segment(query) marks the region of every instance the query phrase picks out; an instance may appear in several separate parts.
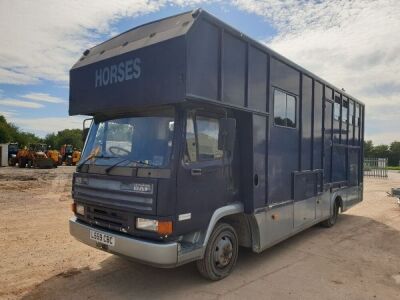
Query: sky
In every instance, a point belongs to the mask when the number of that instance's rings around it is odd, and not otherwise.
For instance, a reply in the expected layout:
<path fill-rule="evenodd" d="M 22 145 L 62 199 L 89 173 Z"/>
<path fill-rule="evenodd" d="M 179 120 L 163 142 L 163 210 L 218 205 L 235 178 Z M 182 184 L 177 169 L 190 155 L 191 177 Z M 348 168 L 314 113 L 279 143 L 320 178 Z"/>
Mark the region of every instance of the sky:
<path fill-rule="evenodd" d="M 261 42 L 336 86 L 342 87 L 349 93 L 366 104 L 366 139 L 371 139 L 375 144 L 388 143 L 400 139 L 400 1 L 396 0 L 242 0 L 227 1 L 223 0 L 94 0 L 90 1 L 60 0 L 0 0 L 0 113 L 23 130 L 33 132 L 41 136 L 67 128 L 82 128 L 83 116 L 68 117 L 69 70 L 85 50 L 124 31 L 141 24 L 189 10 L 201 7 L 249 36 Z"/>

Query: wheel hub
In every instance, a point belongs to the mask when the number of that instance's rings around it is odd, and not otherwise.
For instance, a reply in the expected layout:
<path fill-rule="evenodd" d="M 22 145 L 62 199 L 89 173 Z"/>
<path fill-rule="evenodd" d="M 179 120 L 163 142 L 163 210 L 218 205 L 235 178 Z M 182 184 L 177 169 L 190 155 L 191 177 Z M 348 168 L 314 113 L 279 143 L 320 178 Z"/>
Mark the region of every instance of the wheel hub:
<path fill-rule="evenodd" d="M 232 258 L 233 254 L 233 246 L 231 241 L 227 236 L 223 236 L 218 242 L 216 245 L 214 255 L 214 260 L 216 264 L 217 267 L 223 267 L 227 266 L 230 262 Z"/>

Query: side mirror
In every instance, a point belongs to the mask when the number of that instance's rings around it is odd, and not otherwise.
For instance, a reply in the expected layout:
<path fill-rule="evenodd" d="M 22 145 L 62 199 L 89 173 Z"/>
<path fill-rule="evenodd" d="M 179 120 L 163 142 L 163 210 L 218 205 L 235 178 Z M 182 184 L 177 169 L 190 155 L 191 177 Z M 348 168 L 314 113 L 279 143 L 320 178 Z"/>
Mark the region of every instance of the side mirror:
<path fill-rule="evenodd" d="M 83 126 L 82 137 L 83 143 L 85 143 L 89 130 L 93 120 L 93 118 L 88 118 L 90 119 L 85 119 L 83 122 Z M 89 126 L 88 124 L 89 122 Z"/>
<path fill-rule="evenodd" d="M 236 119 L 232 118 L 225 118 L 219 120 L 219 128 L 218 145 L 218 149 L 232 153 L 234 149 L 236 133 Z"/>

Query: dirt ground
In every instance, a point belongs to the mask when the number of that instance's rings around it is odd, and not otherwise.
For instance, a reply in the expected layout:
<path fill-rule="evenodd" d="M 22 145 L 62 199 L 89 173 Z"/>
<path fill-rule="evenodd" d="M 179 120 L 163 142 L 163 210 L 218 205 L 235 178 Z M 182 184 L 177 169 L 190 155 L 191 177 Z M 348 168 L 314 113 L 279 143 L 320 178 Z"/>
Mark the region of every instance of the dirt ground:
<path fill-rule="evenodd" d="M 153 299 L 213 299 L 217 298 L 240 299 L 400 299 L 400 208 L 394 198 L 388 197 L 386 193 L 391 187 L 400 186 L 400 173 L 391 172 L 388 179 L 365 179 L 365 201 L 341 215 L 335 227 L 326 229 L 316 226 L 260 254 L 255 254 L 248 250 L 241 249 L 236 269 L 231 276 L 220 282 L 208 282 L 199 276 L 193 263 L 174 269 L 158 269 L 125 260 L 89 247 L 74 240 L 68 233 L 68 219 L 71 215 L 70 208 L 71 199 L 70 194 L 73 167 L 60 167 L 54 170 L 36 170 L 0 167 L 0 299 Z"/>

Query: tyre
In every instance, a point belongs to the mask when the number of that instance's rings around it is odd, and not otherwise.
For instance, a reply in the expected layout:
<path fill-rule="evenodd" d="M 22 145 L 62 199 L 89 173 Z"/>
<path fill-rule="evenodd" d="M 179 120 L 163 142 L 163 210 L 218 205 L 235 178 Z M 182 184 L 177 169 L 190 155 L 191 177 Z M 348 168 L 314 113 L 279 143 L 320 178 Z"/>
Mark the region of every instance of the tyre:
<path fill-rule="evenodd" d="M 16 164 L 16 159 L 14 158 L 9 158 L 8 163 L 9 166 L 15 166 Z"/>
<path fill-rule="evenodd" d="M 335 200 L 334 207 L 333 205 L 333 210 L 331 215 L 330 218 L 322 222 L 321 223 L 322 226 L 327 228 L 331 227 L 335 225 L 339 214 L 339 201 Z"/>
<path fill-rule="evenodd" d="M 33 165 L 31 160 L 28 160 L 27 165 L 28 168 L 32 168 Z"/>
<path fill-rule="evenodd" d="M 19 168 L 25 168 L 26 164 L 26 161 L 25 160 L 20 158 L 18 161 L 18 164 Z"/>
<path fill-rule="evenodd" d="M 218 223 L 214 229 L 209 239 L 203 259 L 197 261 L 197 268 L 201 275 L 207 279 L 215 281 L 220 280 L 228 276 L 232 271 L 236 263 L 238 255 L 238 240 L 236 232 L 232 226 L 226 223 Z"/>
<path fill-rule="evenodd" d="M 400 198 L 400 188 L 392 188 L 392 195 Z"/>

